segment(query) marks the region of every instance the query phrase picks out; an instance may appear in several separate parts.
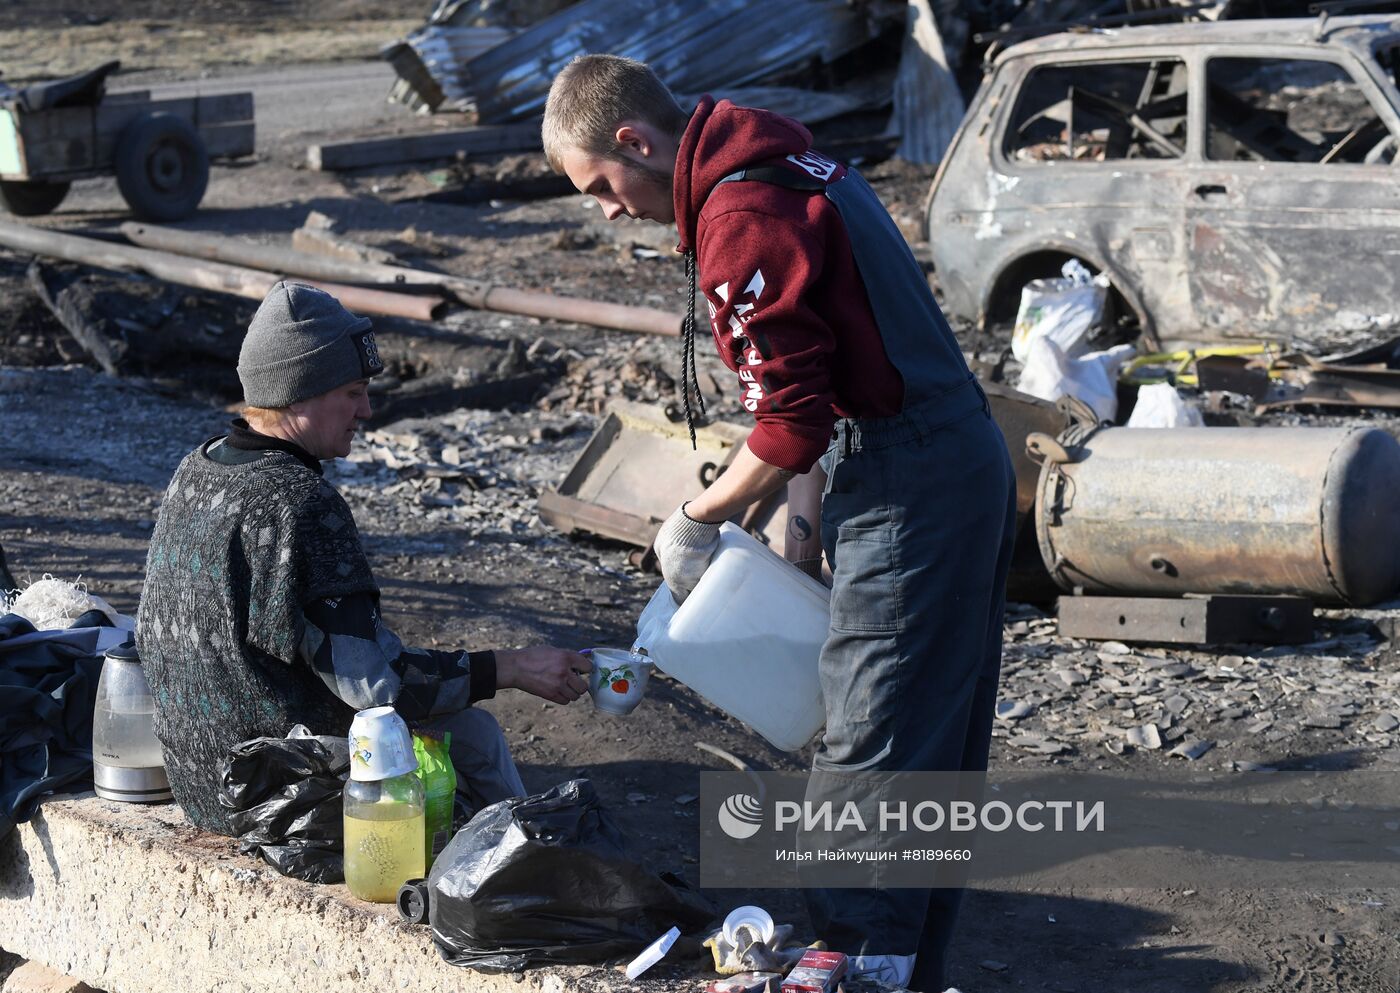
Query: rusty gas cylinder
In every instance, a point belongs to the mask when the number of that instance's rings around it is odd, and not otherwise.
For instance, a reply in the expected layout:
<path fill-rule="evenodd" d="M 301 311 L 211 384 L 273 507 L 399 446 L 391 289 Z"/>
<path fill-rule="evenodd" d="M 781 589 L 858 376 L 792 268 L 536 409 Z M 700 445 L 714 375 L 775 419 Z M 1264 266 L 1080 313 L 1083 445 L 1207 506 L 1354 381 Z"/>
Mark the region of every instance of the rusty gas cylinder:
<path fill-rule="evenodd" d="M 1307 596 L 1319 601 L 1367 605 L 1400 593 L 1400 442 L 1383 430 L 1363 428 L 1207 428 L 1151 429 L 1108 428 L 1097 431 L 1062 462 L 1048 458 L 1041 471 L 1036 499 L 1037 539 L 1043 560 L 1055 582 L 1066 591 L 1162 596 L 1219 593 Z"/>

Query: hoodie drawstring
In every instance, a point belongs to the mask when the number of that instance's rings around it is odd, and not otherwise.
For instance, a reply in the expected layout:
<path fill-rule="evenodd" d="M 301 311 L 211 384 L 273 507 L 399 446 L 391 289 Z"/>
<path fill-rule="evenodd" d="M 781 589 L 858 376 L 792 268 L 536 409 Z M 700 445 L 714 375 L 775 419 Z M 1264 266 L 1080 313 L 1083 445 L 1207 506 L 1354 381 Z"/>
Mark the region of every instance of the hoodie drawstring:
<path fill-rule="evenodd" d="M 684 254 L 687 283 L 688 306 L 681 333 L 682 351 L 681 381 L 680 386 L 686 422 L 693 450 L 699 450 L 696 441 L 695 416 L 692 410 L 691 395 L 693 391 L 701 416 L 705 410 L 703 396 L 700 390 L 696 368 L 694 339 L 696 322 L 695 301 L 697 290 L 697 267 L 695 250 L 691 248 Z"/>

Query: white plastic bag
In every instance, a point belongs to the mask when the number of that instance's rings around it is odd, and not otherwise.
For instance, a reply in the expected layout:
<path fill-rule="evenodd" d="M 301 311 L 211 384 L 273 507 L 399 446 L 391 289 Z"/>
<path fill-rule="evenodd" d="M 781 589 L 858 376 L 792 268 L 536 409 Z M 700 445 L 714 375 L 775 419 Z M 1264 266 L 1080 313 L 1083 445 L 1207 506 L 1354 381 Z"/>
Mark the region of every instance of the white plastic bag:
<path fill-rule="evenodd" d="M 1117 411 L 1117 395 L 1116 386 L 1119 370 L 1137 351 L 1132 344 L 1124 344 L 1104 352 L 1097 352 L 1075 358 L 1067 356 L 1053 340 L 1043 337 L 1034 340 L 1017 385 L 1017 390 L 1051 402 L 1065 395 L 1071 395 L 1089 405 L 1102 423 L 1114 421 Z"/>
<path fill-rule="evenodd" d="M 1199 410 L 1185 401 L 1170 382 L 1143 386 L 1139 389 L 1137 401 L 1126 425 L 1131 428 L 1168 428 L 1205 426 Z"/>
<path fill-rule="evenodd" d="M 1081 351 L 1092 330 L 1101 319 L 1109 283 L 1104 273 L 1092 276 L 1078 259 L 1071 259 L 1062 266 L 1062 277 L 1034 280 L 1024 286 L 1012 338 L 1012 353 L 1019 362 L 1027 362 L 1033 342 L 1039 338 L 1046 338 L 1054 342 L 1066 355 L 1073 356 Z"/>

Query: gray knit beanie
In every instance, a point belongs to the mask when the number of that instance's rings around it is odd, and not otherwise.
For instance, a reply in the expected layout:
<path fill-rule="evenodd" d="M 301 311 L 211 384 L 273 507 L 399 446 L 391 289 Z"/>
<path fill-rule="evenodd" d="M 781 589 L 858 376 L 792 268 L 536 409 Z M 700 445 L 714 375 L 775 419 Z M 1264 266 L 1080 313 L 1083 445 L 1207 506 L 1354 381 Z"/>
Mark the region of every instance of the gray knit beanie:
<path fill-rule="evenodd" d="M 242 345 L 237 368 L 247 405 L 272 409 L 315 397 L 354 381 L 368 378 L 383 372 L 370 320 L 350 314 L 330 293 L 301 283 L 281 280 L 270 290 L 253 317 Z"/>

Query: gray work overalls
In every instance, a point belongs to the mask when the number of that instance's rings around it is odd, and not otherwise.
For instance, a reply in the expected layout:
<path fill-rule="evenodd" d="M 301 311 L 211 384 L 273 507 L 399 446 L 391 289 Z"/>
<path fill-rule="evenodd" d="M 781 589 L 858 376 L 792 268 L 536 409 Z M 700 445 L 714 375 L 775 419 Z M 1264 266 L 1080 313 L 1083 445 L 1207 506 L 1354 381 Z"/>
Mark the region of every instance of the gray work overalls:
<path fill-rule="evenodd" d="M 873 190 L 854 169 L 832 183 L 819 183 L 775 166 L 734 173 L 723 181 L 756 180 L 825 194 L 841 215 L 889 359 L 904 379 L 903 409 L 896 417 L 838 421 L 831 446 L 821 461 L 828 478 L 821 515 L 823 545 L 834 574 L 830 632 L 819 661 L 828 723 L 814 762 L 812 796 L 820 778 L 872 772 L 985 771 L 1000 667 L 1005 588 L 1014 537 L 1015 478 L 1003 437 L 915 258 Z M 962 891 L 957 889 L 807 889 L 807 900 L 814 927 L 831 948 L 852 955 L 917 955 L 911 989 L 942 992 L 945 957 Z"/>

